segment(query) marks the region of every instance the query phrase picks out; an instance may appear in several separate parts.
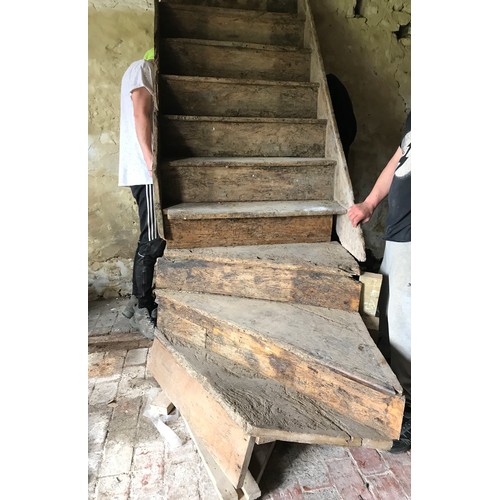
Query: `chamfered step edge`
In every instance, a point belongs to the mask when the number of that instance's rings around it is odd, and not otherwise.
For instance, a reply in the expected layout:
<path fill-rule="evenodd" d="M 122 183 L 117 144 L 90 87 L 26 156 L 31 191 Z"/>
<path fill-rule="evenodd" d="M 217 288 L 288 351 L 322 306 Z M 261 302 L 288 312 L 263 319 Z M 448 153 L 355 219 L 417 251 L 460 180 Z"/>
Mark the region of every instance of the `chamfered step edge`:
<path fill-rule="evenodd" d="M 169 220 L 229 219 L 265 218 L 325 216 L 345 214 L 348 210 L 338 202 L 330 200 L 304 200 L 302 201 L 267 201 L 233 202 L 193 203 L 181 203 L 163 209 L 163 214 Z"/>

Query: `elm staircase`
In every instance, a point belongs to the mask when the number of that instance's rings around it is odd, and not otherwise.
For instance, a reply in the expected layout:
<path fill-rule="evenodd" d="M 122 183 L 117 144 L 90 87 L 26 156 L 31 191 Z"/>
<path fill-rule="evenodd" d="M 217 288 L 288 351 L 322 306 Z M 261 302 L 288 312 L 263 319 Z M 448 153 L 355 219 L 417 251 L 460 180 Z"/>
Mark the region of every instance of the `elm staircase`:
<path fill-rule="evenodd" d="M 155 0 L 156 106 L 154 130 L 156 210 L 167 248 L 157 267 L 156 294 L 159 305 L 158 326 L 148 367 L 168 398 L 181 412 L 222 498 L 260 498 L 259 481 L 276 440 L 388 449 L 399 434 L 404 404 L 401 386 L 374 343 L 359 313 L 361 292 L 359 261 L 366 260 L 361 229 L 351 227 L 345 212 L 353 201 L 352 188 L 328 90 L 311 10 L 307 0 Z"/>

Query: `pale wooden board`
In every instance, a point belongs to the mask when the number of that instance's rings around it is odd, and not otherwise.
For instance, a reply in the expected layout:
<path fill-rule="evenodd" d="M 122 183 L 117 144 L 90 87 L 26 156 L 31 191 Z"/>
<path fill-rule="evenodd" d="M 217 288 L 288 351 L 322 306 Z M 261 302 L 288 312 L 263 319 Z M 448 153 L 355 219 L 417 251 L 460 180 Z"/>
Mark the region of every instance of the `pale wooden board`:
<path fill-rule="evenodd" d="M 392 444 L 392 440 L 372 429 L 343 416 L 319 402 L 282 385 L 271 379 L 259 377 L 255 372 L 241 367 L 215 354 L 207 354 L 206 350 L 180 346 L 174 346 L 160 334 L 155 340 L 151 361 L 157 365 L 150 369 L 155 377 L 161 376 L 165 384 L 177 384 L 170 373 L 172 365 L 176 365 L 175 371 L 181 371 L 196 381 L 200 389 L 195 392 L 184 390 L 179 395 L 180 400 L 188 404 L 205 391 L 206 397 L 217 404 L 233 422 L 248 434 L 255 437 L 256 443 L 260 444 L 278 440 L 314 444 L 331 444 L 341 446 L 364 446 L 387 450 Z M 159 364 L 155 358 L 160 356 L 164 358 L 163 351 L 169 352 L 168 365 L 164 362 Z M 169 388 L 159 382 L 170 397 Z M 207 408 L 212 413 L 212 402 Z"/>
<path fill-rule="evenodd" d="M 365 272 L 360 275 L 359 280 L 362 284 L 360 307 L 360 312 L 365 315 L 376 316 L 380 292 L 383 276 L 377 273 Z"/>
<path fill-rule="evenodd" d="M 169 220 L 183 220 L 239 218 L 268 218 L 317 216 L 334 215 L 340 208 L 335 202 L 324 200 L 304 200 L 302 201 L 278 201 L 244 202 L 200 203 L 182 203 L 165 209 L 164 212 Z"/>
<path fill-rule="evenodd" d="M 250 459 L 255 439 L 233 420 L 226 410 L 210 391 L 207 391 L 205 385 L 196 373 L 187 369 L 187 365 L 179 362 L 179 356 L 165 344 L 159 342 L 157 337 L 151 349 L 148 365 L 148 369 L 196 434 L 204 443 L 209 452 L 235 488 L 241 488 L 243 483 Z"/>

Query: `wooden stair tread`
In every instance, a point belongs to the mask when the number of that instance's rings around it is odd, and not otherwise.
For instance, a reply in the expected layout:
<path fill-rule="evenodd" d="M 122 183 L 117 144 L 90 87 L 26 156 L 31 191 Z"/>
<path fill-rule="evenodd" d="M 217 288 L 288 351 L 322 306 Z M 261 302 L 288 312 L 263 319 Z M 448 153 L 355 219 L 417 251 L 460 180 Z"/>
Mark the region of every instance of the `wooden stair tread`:
<path fill-rule="evenodd" d="M 297 13 L 297 0 L 248 0 L 246 1 L 238 0 L 163 0 L 161 1 L 172 6 L 183 5 L 206 5 L 212 7 L 220 7 L 224 6 L 229 9 L 248 10 L 263 12 L 272 12 Z"/>
<path fill-rule="evenodd" d="M 280 118 L 258 117 L 235 117 L 231 116 L 227 117 L 213 116 L 201 116 L 179 115 L 162 115 L 162 119 L 172 120 L 201 122 L 205 121 L 214 122 L 250 123 L 275 123 L 298 124 L 322 124 L 326 125 L 327 120 L 312 118 Z"/>
<path fill-rule="evenodd" d="M 259 265 L 271 265 L 276 268 L 291 269 L 299 268 L 313 272 L 318 272 L 322 271 L 337 274 L 342 274 L 349 277 L 360 274 L 360 267 L 356 260 L 337 242 L 324 242 L 320 243 L 306 243 L 221 247 L 215 247 L 192 249 L 166 249 L 163 258 L 173 261 L 184 260 L 202 260 L 208 262 L 223 262 L 238 261 L 253 267 L 258 260 Z"/>
<path fill-rule="evenodd" d="M 228 41 L 208 40 L 188 38 L 178 38 L 162 37 L 162 43 L 171 43 L 185 45 L 193 45 L 210 46 L 243 49 L 243 50 L 247 49 L 257 51 L 266 51 L 283 52 L 298 53 L 306 55 L 311 55 L 311 49 L 305 48 L 300 48 L 291 46 L 262 44 L 247 42 Z"/>
<path fill-rule="evenodd" d="M 193 347 L 174 346 L 159 333 L 154 341 L 153 349 L 163 351 L 193 379 L 199 383 L 210 397 L 223 407 L 230 418 L 248 435 L 255 437 L 257 444 L 279 440 L 315 444 L 329 444 L 343 446 L 362 446 L 389 449 L 393 441 L 371 428 L 339 414 L 321 403 L 282 385 L 271 379 L 260 377 L 256 374 L 217 355 Z M 150 371 L 160 380 L 159 370 L 168 372 L 172 363 L 165 363 L 161 366 L 154 366 L 155 356 L 153 351 L 152 359 L 153 367 Z M 183 399 L 189 399 L 190 395 L 186 393 Z M 182 414 L 182 406 L 173 401 L 180 409 Z M 164 374 L 163 381 L 167 378 Z M 164 388 L 168 394 L 168 388 Z"/>
<path fill-rule="evenodd" d="M 242 17 L 247 18 L 250 23 L 255 19 L 262 22 L 263 21 L 273 23 L 277 22 L 287 24 L 294 23 L 304 25 L 304 19 L 300 17 L 295 13 L 268 11 L 246 9 L 226 7 L 221 7 L 206 5 L 184 4 L 180 4 L 160 2 L 160 8 L 167 5 L 176 11 L 189 11 L 206 15 L 215 15 L 233 17 Z"/>
<path fill-rule="evenodd" d="M 321 216 L 346 213 L 346 209 L 336 202 L 328 200 L 323 200 L 311 201 L 300 201 L 229 202 L 207 203 L 182 203 L 163 209 L 164 214 L 168 220 L 185 220 L 218 219 L 234 218 L 281 217 L 314 216 Z"/>
<path fill-rule="evenodd" d="M 259 166 L 279 167 L 284 168 L 288 167 L 329 166 L 336 166 L 336 160 L 323 158 L 297 157 L 191 157 L 179 159 L 166 159 L 161 162 L 160 167 L 204 167 L 208 166 L 235 167 L 242 167 L 246 166 L 250 167 Z"/>
<path fill-rule="evenodd" d="M 319 83 L 315 82 L 306 82 L 282 80 L 284 81 L 276 80 L 249 79 L 201 76 L 200 76 L 165 74 L 161 74 L 160 78 L 167 80 L 198 82 L 203 82 L 224 83 L 230 85 L 264 85 L 269 86 L 290 87 L 311 88 L 315 89 L 319 88 Z"/>
<path fill-rule="evenodd" d="M 396 395 L 402 392 L 400 384 L 374 343 L 359 313 L 313 306 L 221 295 L 175 291 L 157 290 L 158 298 L 168 297 L 169 300 L 196 311 L 207 317 L 212 317 L 231 326 L 236 330 L 243 330 L 261 345 L 272 345 L 291 353 L 303 360 L 317 363 L 342 376 L 388 395 Z"/>

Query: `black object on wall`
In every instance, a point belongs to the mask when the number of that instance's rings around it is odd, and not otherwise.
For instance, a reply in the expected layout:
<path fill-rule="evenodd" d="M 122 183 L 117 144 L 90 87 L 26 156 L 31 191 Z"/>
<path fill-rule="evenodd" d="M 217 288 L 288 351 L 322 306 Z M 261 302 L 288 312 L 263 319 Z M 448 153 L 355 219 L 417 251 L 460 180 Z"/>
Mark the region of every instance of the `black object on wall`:
<path fill-rule="evenodd" d="M 356 136 L 357 130 L 357 124 L 352 103 L 348 92 L 346 88 L 342 83 L 335 75 L 330 73 L 326 75 L 328 87 L 337 124 L 342 145 L 346 159 L 348 160 L 349 150 Z"/>

